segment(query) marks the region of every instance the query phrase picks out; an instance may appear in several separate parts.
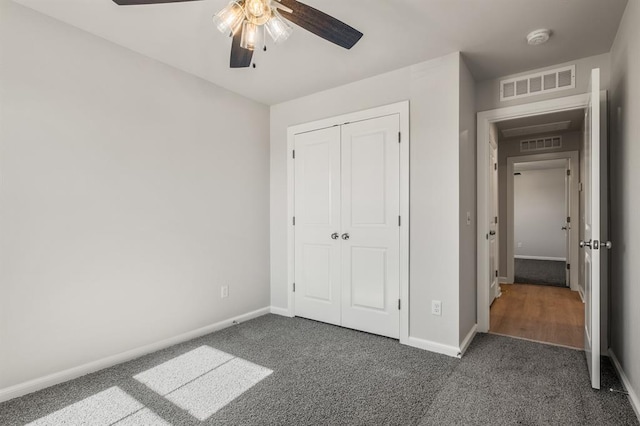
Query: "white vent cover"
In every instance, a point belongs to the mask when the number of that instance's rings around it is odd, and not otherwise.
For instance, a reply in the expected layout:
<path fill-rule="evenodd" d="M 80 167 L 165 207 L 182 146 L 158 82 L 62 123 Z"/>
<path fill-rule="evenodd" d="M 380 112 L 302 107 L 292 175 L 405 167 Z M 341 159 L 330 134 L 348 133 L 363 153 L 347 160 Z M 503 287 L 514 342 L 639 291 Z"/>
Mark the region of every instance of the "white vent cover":
<path fill-rule="evenodd" d="M 537 73 L 500 81 L 500 100 L 504 101 L 546 93 L 575 88 L 575 65 L 569 66 Z"/>
<path fill-rule="evenodd" d="M 551 136 L 553 137 L 537 138 L 539 139 L 522 140 L 520 143 L 520 151 L 523 152 L 541 151 L 548 150 L 557 149 L 562 147 L 562 136 Z"/>

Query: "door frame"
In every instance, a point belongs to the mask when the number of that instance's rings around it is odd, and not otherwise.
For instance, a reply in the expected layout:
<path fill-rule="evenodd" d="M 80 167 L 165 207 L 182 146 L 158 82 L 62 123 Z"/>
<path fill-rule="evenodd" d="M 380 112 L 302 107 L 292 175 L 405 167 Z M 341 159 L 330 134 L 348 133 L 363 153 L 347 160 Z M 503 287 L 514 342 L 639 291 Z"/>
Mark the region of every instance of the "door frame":
<path fill-rule="evenodd" d="M 589 94 L 580 94 L 571 96 L 484 111 L 477 113 L 477 249 L 477 318 L 478 332 L 488 332 L 490 327 L 490 304 L 489 257 L 488 230 L 487 226 L 489 217 L 489 181 L 490 175 L 488 166 L 489 158 L 490 124 L 505 120 L 584 108 L 588 106 Z"/>
<path fill-rule="evenodd" d="M 570 272 L 570 289 L 573 291 L 579 291 L 578 279 L 579 267 L 579 250 L 577 249 L 579 241 L 580 222 L 579 189 L 579 151 L 560 151 L 560 152 L 536 154 L 520 156 L 507 157 L 507 196 L 506 200 L 507 204 L 507 283 L 514 283 L 514 224 L 515 220 L 514 203 L 514 163 L 520 163 L 559 159 L 566 159 L 570 161 L 568 167 L 571 172 L 570 207 L 572 221 L 571 225 L 576 231 L 571 233 L 570 252 L 566 261 L 572 265 Z"/>
<path fill-rule="evenodd" d="M 399 295 L 401 303 L 399 339 L 401 344 L 408 344 L 409 334 L 409 230 L 410 223 L 409 208 L 409 164 L 410 142 L 409 107 L 409 100 L 359 111 L 288 127 L 287 134 L 287 215 L 289 219 L 287 227 L 287 245 L 288 281 L 287 316 L 295 317 L 295 297 L 293 284 L 295 279 L 295 228 L 293 220 L 295 209 L 294 197 L 295 191 L 294 143 L 296 134 L 304 133 L 331 127 L 392 115 L 399 115 L 401 136 L 400 143 L 400 213 L 401 217 L 399 255 L 400 266 Z"/>

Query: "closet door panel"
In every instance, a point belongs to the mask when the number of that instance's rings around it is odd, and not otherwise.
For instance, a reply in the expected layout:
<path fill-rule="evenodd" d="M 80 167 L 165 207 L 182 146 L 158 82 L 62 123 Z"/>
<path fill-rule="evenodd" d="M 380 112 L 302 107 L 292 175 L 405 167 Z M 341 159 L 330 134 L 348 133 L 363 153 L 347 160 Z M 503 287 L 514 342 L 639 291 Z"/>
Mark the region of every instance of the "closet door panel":
<path fill-rule="evenodd" d="M 399 337 L 399 222 L 399 115 L 392 115 L 342 126 L 342 179 L 341 183 L 342 239 L 342 326 L 396 338 Z"/>
<path fill-rule="evenodd" d="M 331 235 L 340 232 L 340 129 L 335 127 L 302 134 L 295 136 L 295 271 L 295 315 L 338 325 L 341 321 L 341 249 L 340 240 Z"/>

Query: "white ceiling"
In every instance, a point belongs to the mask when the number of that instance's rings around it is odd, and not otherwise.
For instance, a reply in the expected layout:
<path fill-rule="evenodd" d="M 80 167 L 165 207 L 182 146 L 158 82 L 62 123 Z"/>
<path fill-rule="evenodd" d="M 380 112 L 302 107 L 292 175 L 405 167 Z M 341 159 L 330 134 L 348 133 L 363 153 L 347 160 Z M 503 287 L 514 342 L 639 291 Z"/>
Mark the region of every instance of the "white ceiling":
<path fill-rule="evenodd" d="M 303 1 L 339 19 L 365 33 L 363 39 L 350 51 L 335 46 L 297 27 L 289 40 L 278 46 L 270 45 L 268 53 L 259 52 L 256 56 L 257 69 L 228 69 L 230 39 L 217 32 L 211 21 L 212 15 L 226 4 L 228 0 L 205 0 L 197 2 L 136 6 L 117 6 L 110 0 L 13 0 L 19 3 L 128 48 L 263 103 L 274 104 L 458 51 L 462 51 L 477 81 L 551 65 L 609 51 L 627 0 L 313 0 Z M 529 31 L 542 27 L 551 28 L 554 34 L 549 43 L 535 47 L 528 47 L 524 38 Z"/>
<path fill-rule="evenodd" d="M 500 132 L 499 139 L 504 139 L 502 131 L 509 129 L 517 129 L 544 125 L 552 123 L 566 122 L 570 122 L 569 127 L 565 131 L 578 131 L 582 129 L 585 113 L 584 109 L 577 109 L 572 110 L 526 117 L 504 121 L 496 123 L 496 126 Z M 534 135 L 541 132 L 528 133 Z"/>

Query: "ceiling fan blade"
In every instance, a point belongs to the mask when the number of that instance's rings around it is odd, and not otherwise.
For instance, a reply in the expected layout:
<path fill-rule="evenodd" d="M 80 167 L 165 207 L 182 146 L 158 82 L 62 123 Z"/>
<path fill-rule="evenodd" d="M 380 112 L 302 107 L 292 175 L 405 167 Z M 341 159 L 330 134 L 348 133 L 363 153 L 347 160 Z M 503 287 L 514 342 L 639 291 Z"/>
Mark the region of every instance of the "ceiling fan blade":
<path fill-rule="evenodd" d="M 352 48 L 360 39 L 363 35 L 361 32 L 331 16 L 296 0 L 280 0 L 281 4 L 291 9 L 292 14 L 280 8 L 279 13 L 284 17 L 299 26 L 313 33 L 322 38 L 347 49 Z"/>
<path fill-rule="evenodd" d="M 181 2 L 194 1 L 200 1 L 198 0 L 113 0 L 116 4 L 121 6 L 136 5 L 156 4 L 169 3 Z"/>
<path fill-rule="evenodd" d="M 232 68 L 243 68 L 251 66 L 253 51 L 240 47 L 242 33 L 241 29 L 234 33 L 232 43 L 231 49 L 230 66 Z"/>

